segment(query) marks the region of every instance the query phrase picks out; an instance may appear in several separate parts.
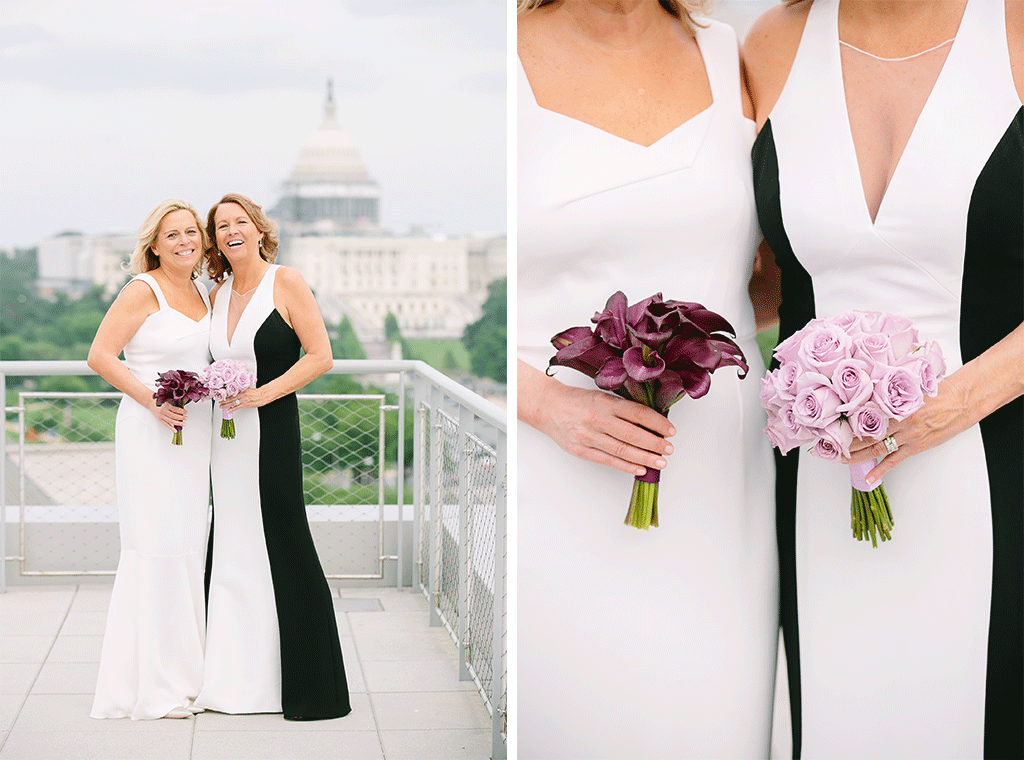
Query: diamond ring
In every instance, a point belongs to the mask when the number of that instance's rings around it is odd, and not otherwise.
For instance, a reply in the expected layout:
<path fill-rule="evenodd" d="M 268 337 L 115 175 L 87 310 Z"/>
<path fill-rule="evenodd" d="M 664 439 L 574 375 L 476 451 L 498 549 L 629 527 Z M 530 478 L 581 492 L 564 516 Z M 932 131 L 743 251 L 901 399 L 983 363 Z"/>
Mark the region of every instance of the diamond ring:
<path fill-rule="evenodd" d="M 884 437 L 883 442 L 889 455 L 896 452 L 899 447 L 892 435 Z"/>
<path fill-rule="evenodd" d="M 236 400 L 234 406 L 237 407 L 238 407 L 242 404 L 241 400 L 237 399 Z M 895 450 L 895 449 L 896 448 L 892 449 Z"/>

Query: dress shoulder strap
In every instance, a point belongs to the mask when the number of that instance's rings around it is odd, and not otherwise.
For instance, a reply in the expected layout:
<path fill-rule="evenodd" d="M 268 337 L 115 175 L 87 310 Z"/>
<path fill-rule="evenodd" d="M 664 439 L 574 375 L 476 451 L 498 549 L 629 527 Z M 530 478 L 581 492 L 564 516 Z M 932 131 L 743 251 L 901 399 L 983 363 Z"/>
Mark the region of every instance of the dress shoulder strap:
<path fill-rule="evenodd" d="M 168 308 L 168 304 L 156 280 L 152 276 L 147 273 L 142 273 L 133 277 L 132 281 L 137 280 L 145 281 L 153 291 L 159 303 L 160 309 L 164 309 Z"/>
<path fill-rule="evenodd" d="M 696 37 L 704 63 L 714 102 L 729 113 L 742 112 L 742 108 L 739 45 L 735 29 L 729 24 L 705 18 L 695 18 Z"/>
<path fill-rule="evenodd" d="M 194 279 L 193 283 L 200 295 L 209 311 L 211 307 L 210 304 L 209 292 L 205 286 L 201 283 Z"/>

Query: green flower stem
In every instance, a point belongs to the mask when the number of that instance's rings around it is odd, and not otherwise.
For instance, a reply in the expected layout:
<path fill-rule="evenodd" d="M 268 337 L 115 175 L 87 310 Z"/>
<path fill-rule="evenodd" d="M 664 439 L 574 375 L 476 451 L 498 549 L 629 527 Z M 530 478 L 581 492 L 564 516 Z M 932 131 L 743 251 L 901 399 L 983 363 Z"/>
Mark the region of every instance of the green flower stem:
<path fill-rule="evenodd" d="M 881 485 L 871 491 L 863 492 L 853 489 L 851 503 L 851 523 L 854 538 L 859 541 L 864 540 L 870 535 L 873 547 L 877 548 L 879 536 L 883 542 L 892 539 L 891 532 L 894 522 L 890 506 L 884 489 Z"/>
<path fill-rule="evenodd" d="M 624 523 L 629 526 L 647 530 L 650 526 L 658 527 L 658 512 L 657 508 L 658 484 L 635 480 L 628 510 Z"/>

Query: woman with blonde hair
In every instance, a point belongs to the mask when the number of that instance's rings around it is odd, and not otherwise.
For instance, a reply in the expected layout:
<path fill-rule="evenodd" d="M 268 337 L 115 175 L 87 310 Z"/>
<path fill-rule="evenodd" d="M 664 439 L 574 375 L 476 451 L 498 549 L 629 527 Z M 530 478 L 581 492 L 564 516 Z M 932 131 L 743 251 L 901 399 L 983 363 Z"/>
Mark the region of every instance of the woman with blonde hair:
<path fill-rule="evenodd" d="M 742 85 L 737 35 L 724 23 L 691 17 L 704 4 L 648 0 L 562 0 L 520 3 L 518 22 L 518 417 L 516 737 L 521 758 L 763 758 L 768 756 L 777 631 L 777 588 L 772 464 L 755 377 L 763 371 L 748 286 L 759 241 L 748 160 L 755 131 Z M 666 298 L 700 302 L 735 325 L 752 377 L 743 381 L 733 372 L 717 372 L 706 397 L 678 402 L 669 419 L 639 404 L 599 391 L 585 376 L 560 367 L 554 377 L 545 374 L 555 333 L 586 322 L 619 289 L 634 303 L 661 291 Z M 660 468 L 659 524 L 646 532 L 622 525 L 633 477 Z"/>
<path fill-rule="evenodd" d="M 183 718 L 201 710 L 189 708 L 202 683 L 205 632 L 204 573 L 209 493 L 211 402 L 194 402 L 188 409 L 155 402 L 156 376 L 171 369 L 197 372 L 209 364 L 210 307 L 206 289 L 195 281 L 204 266 L 207 238 L 195 210 L 184 201 L 168 200 L 152 211 L 143 224 L 127 270 L 135 276 L 122 290 L 99 326 L 88 356 L 88 366 L 123 394 L 115 426 L 116 479 L 121 551 L 108 614 L 92 718 Z M 183 427 L 182 445 L 172 445 L 172 432 Z"/>
<path fill-rule="evenodd" d="M 209 210 L 207 227 L 211 242 L 209 272 L 214 282 L 211 348 L 214 358 L 243 361 L 256 371 L 258 385 L 220 403 L 221 408 L 231 408 L 236 427 L 235 439 L 214 438 L 212 460 L 214 516 L 210 547 L 208 641 L 203 688 L 195 704 L 225 713 L 282 713 L 287 720 L 313 720 L 343 717 L 351 710 L 332 597 L 313 543 L 305 511 L 296 391 L 333 366 L 329 337 L 311 291 L 298 271 L 274 264 L 278 246 L 277 227 L 250 198 L 235 193 L 226 195 Z"/>

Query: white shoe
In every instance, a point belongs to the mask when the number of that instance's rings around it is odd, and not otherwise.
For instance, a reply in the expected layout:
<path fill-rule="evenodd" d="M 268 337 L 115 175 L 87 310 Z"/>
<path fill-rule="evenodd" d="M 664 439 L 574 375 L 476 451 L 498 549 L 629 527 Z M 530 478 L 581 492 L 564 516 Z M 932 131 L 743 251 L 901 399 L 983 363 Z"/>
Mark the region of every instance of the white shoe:
<path fill-rule="evenodd" d="M 166 714 L 163 718 L 178 719 L 187 718 L 192 717 L 193 713 L 188 707 L 175 707 Z"/>

